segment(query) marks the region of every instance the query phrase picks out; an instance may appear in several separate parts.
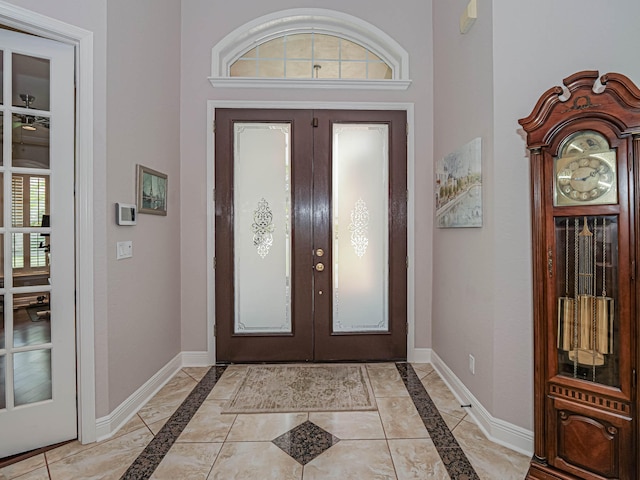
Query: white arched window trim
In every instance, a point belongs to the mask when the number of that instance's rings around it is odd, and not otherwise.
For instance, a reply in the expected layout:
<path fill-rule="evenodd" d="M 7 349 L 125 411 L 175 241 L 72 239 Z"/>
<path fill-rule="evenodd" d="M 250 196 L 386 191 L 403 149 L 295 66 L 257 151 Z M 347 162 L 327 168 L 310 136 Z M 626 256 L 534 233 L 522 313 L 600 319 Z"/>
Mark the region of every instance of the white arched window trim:
<path fill-rule="evenodd" d="M 395 40 L 378 28 L 356 17 L 329 9 L 301 8 L 281 11 L 257 18 L 241 26 L 223 38 L 212 50 L 212 72 L 209 80 L 214 87 L 252 87 L 295 88 L 340 88 L 406 90 L 411 82 L 409 78 L 409 55 Z M 231 77 L 229 73 L 231 65 L 246 52 L 258 45 L 279 36 L 310 32 L 337 36 L 361 45 L 377 55 L 391 67 L 393 74 L 392 79 L 293 79 L 238 77 Z"/>

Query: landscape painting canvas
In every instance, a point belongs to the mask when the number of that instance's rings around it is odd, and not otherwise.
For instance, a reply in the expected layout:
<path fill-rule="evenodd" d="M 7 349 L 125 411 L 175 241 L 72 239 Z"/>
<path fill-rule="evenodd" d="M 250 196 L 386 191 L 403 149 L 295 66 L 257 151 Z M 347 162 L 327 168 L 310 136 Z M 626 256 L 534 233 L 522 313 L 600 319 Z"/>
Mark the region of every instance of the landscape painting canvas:
<path fill-rule="evenodd" d="M 435 181 L 436 225 L 440 228 L 475 227 L 482 227 L 482 186 L 481 163 L 481 138 L 476 138 L 436 162 Z"/>

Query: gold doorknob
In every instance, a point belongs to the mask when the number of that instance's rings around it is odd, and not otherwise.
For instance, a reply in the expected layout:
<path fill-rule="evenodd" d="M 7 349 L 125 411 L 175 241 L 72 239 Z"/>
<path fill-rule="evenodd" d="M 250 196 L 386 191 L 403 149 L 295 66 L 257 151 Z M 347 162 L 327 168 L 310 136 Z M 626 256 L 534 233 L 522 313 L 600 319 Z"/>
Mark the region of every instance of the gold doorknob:
<path fill-rule="evenodd" d="M 316 251 L 316 256 L 321 257 L 324 255 L 324 250 L 322 248 L 318 248 Z"/>
<path fill-rule="evenodd" d="M 320 272 L 324 270 L 325 267 L 323 263 L 318 263 L 315 265 L 315 269 Z"/>

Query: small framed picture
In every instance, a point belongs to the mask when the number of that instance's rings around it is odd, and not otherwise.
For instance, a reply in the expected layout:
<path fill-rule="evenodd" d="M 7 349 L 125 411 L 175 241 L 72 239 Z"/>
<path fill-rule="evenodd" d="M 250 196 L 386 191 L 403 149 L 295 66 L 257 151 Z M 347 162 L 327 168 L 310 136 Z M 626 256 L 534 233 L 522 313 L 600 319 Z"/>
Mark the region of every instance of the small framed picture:
<path fill-rule="evenodd" d="M 137 206 L 138 213 L 160 215 L 167 216 L 167 203 L 168 179 L 167 175 L 144 166 L 138 164 L 137 169 Z"/>

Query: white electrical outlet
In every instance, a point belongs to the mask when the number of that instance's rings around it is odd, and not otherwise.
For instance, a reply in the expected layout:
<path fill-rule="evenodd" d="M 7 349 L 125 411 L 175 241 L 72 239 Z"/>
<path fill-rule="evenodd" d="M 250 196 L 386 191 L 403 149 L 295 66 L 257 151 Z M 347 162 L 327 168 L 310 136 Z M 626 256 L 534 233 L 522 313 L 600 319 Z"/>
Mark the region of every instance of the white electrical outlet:
<path fill-rule="evenodd" d="M 472 375 L 475 375 L 475 358 L 474 356 L 470 354 L 469 357 L 469 370 Z"/>

